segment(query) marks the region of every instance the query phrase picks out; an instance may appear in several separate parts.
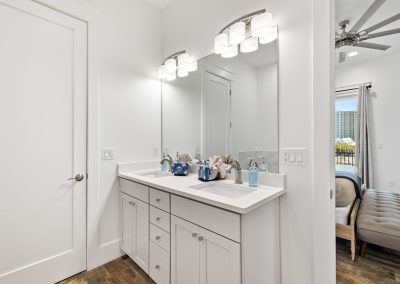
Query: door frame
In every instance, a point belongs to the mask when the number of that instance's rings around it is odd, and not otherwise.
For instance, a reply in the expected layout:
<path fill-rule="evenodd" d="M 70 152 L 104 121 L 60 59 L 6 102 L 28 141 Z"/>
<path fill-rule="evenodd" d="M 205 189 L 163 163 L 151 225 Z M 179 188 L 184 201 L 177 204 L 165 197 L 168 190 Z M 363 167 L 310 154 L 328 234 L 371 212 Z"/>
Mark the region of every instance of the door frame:
<path fill-rule="evenodd" d="M 87 23 L 87 84 L 87 176 L 87 180 L 86 235 L 86 269 L 90 270 L 102 264 L 98 257 L 99 245 L 98 234 L 99 222 L 98 205 L 99 171 L 100 167 L 99 152 L 100 146 L 99 131 L 100 121 L 99 116 L 100 106 L 99 69 L 100 63 L 99 42 L 100 22 L 99 15 L 102 12 L 86 0 L 73 0 L 69 1 L 49 0 L 30 0 L 32 1 L 78 19 Z"/>

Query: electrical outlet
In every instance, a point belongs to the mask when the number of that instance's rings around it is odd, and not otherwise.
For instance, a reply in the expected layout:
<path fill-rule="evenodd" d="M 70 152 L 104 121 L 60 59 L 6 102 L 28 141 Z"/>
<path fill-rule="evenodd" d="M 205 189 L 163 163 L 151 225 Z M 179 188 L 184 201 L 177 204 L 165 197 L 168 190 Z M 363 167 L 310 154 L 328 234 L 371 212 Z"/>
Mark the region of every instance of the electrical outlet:
<path fill-rule="evenodd" d="M 114 160 L 115 156 L 115 148 L 103 148 L 102 151 L 102 160 Z"/>

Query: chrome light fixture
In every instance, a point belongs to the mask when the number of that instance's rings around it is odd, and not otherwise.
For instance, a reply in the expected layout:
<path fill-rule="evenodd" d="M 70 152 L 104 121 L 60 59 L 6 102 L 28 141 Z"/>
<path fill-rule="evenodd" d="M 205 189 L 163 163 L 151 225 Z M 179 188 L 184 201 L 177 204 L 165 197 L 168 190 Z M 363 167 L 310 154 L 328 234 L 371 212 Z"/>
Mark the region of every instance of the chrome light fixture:
<path fill-rule="evenodd" d="M 263 9 L 246 15 L 237 19 L 226 26 L 225 26 L 215 38 L 214 43 L 214 52 L 221 55 L 224 58 L 229 58 L 234 57 L 238 54 L 239 44 L 241 53 L 248 53 L 257 50 L 259 44 L 266 44 L 277 39 L 277 26 L 274 25 L 272 18 L 272 14 Z"/>
<path fill-rule="evenodd" d="M 182 50 L 171 55 L 166 58 L 158 69 L 159 77 L 162 80 L 172 81 L 176 79 L 176 77 L 184 77 L 188 76 L 189 72 L 197 71 L 197 61 L 192 57 L 184 50 Z"/>

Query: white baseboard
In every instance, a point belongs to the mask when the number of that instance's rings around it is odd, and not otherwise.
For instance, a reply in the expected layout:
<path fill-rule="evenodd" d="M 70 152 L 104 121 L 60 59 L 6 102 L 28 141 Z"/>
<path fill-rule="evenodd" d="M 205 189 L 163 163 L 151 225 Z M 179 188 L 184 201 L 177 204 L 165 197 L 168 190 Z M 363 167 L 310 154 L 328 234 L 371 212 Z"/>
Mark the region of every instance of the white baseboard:
<path fill-rule="evenodd" d="M 120 239 L 116 239 L 116 240 L 111 241 L 101 245 L 98 248 L 97 256 L 96 267 L 91 267 L 90 270 L 102 265 L 115 259 L 120 257 L 124 254 L 122 250 L 120 248 Z"/>

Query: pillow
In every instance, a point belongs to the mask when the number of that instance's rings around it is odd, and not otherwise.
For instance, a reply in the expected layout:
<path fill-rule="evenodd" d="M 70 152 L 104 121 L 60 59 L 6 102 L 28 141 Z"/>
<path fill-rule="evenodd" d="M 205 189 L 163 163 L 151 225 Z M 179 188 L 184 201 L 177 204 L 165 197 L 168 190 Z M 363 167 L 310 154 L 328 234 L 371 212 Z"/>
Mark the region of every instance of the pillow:
<path fill-rule="evenodd" d="M 337 178 L 335 179 L 336 189 L 336 207 L 344 207 L 351 203 L 355 200 L 356 196 L 356 194 L 353 182 L 347 179 L 341 178 Z"/>

